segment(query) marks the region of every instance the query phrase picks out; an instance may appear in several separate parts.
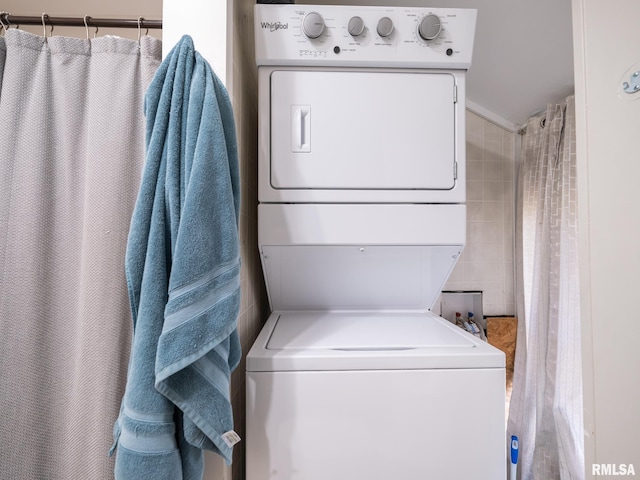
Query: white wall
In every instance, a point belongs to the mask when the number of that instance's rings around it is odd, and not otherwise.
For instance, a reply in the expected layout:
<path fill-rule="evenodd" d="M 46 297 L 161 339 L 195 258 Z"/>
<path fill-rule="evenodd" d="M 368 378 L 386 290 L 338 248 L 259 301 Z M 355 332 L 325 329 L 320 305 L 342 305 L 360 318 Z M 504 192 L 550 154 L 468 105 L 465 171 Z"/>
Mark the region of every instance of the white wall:
<path fill-rule="evenodd" d="M 640 93 L 629 95 L 621 93 L 621 84 L 629 68 L 640 70 L 640 29 L 638 23 L 640 4 L 637 0 L 573 0 L 579 196 L 579 226 L 581 246 L 580 273 L 582 286 L 583 342 L 586 472 L 591 479 L 592 464 L 634 464 L 636 475 L 640 475 L 640 451 L 637 442 L 640 425 L 640 347 L 640 323 L 638 315 L 640 256 L 640 201 L 637 194 L 640 175 Z"/>
<path fill-rule="evenodd" d="M 216 74 L 223 82 L 227 82 L 227 50 L 229 46 L 227 39 L 227 27 L 232 5 L 231 0 L 218 0 L 206 2 L 198 0 L 163 1 L 163 56 L 165 56 L 184 34 L 189 34 L 193 39 L 196 48 L 211 65 Z"/>

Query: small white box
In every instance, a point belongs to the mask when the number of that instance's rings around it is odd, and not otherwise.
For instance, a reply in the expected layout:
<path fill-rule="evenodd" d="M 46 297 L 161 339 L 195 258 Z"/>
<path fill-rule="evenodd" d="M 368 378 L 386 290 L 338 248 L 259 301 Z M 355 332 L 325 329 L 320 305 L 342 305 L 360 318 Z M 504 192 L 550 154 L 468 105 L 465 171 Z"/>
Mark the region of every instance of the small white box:
<path fill-rule="evenodd" d="M 441 316 L 446 319 L 455 324 L 455 313 L 459 312 L 463 318 L 467 317 L 469 312 L 472 312 L 475 322 L 486 331 L 486 322 L 483 315 L 482 291 L 443 291 L 441 297 Z"/>

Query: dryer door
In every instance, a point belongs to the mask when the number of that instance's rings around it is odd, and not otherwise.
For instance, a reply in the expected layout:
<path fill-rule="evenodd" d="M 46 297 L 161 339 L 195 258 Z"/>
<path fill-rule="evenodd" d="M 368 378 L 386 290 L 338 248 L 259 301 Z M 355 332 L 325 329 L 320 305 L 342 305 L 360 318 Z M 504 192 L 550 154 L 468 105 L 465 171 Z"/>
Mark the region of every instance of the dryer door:
<path fill-rule="evenodd" d="M 452 74 L 438 73 L 359 71 L 302 71 L 282 70 L 271 73 L 271 131 L 270 182 L 273 189 L 380 190 L 450 190 L 456 185 L 455 142 L 455 79 Z"/>

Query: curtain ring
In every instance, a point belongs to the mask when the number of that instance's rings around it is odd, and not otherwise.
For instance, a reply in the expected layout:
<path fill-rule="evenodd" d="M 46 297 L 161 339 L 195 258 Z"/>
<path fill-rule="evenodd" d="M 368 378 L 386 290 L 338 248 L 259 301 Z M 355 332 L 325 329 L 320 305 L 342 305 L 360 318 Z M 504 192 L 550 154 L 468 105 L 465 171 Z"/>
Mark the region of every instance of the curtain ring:
<path fill-rule="evenodd" d="M 42 13 L 41 20 L 42 20 L 43 30 L 43 35 L 45 39 L 47 38 L 46 23 L 46 18 L 48 18 L 48 16 L 46 13 Z M 54 28 L 53 24 L 51 24 L 51 27 L 50 36 L 52 35 Z"/>
<path fill-rule="evenodd" d="M 86 37 L 88 41 L 89 39 L 89 31 L 88 22 L 91 17 L 89 15 L 85 15 L 84 18 L 83 18 L 86 31 Z"/>
<path fill-rule="evenodd" d="M 0 13 L 0 24 L 3 31 L 5 32 L 8 30 L 9 26 L 8 20 L 6 20 L 6 16 L 10 14 L 9 13 L 5 11 L 1 12 Z M 7 24 L 5 24 L 3 20 L 7 21 Z"/>
<path fill-rule="evenodd" d="M 141 26 L 143 18 L 144 17 L 138 17 L 138 41 L 140 44 L 141 36 Z"/>

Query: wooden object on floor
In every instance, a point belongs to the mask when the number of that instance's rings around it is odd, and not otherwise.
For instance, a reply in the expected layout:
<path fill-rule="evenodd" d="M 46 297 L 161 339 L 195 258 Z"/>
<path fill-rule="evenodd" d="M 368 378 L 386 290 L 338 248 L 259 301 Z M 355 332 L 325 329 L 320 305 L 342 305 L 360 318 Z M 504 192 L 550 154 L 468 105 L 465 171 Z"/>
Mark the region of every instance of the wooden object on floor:
<path fill-rule="evenodd" d="M 507 378 L 512 378 L 514 368 L 514 364 L 517 329 L 517 318 L 513 317 L 487 317 L 487 337 L 490 344 L 498 348 L 504 352 L 506 357 L 506 364 Z"/>

